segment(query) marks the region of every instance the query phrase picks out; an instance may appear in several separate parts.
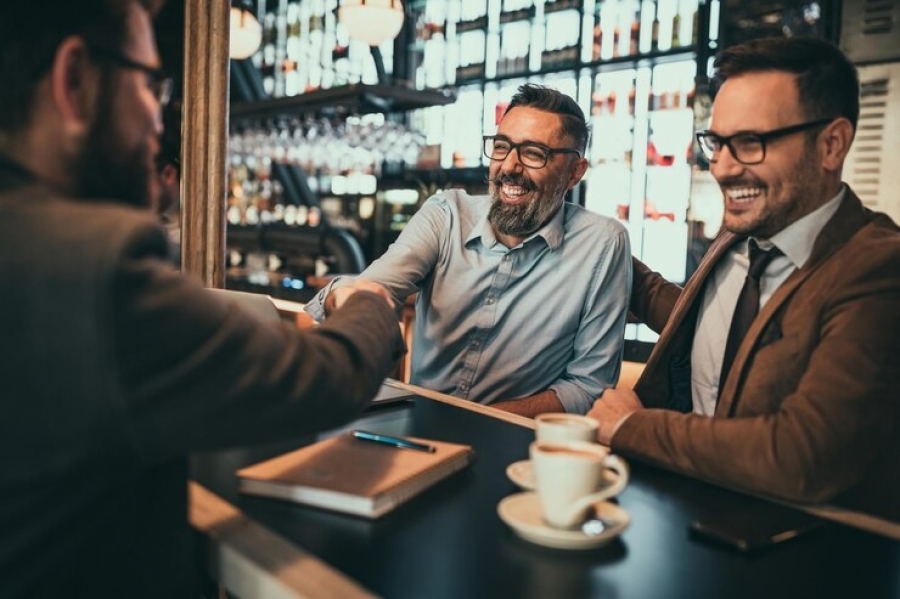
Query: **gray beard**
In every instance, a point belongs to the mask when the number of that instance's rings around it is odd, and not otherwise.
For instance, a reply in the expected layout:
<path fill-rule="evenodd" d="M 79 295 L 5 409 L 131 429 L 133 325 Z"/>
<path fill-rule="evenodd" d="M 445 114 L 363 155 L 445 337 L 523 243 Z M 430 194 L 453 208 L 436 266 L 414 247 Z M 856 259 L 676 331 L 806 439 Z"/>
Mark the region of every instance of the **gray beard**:
<path fill-rule="evenodd" d="M 524 238 L 535 232 L 548 222 L 560 207 L 563 201 L 564 189 L 554 189 L 551 195 L 559 200 L 551 202 L 544 194 L 537 194 L 528 204 L 507 204 L 501 201 L 496 187 L 492 185 L 490 191 L 492 203 L 488 216 L 488 220 L 494 230 L 503 235 Z"/>

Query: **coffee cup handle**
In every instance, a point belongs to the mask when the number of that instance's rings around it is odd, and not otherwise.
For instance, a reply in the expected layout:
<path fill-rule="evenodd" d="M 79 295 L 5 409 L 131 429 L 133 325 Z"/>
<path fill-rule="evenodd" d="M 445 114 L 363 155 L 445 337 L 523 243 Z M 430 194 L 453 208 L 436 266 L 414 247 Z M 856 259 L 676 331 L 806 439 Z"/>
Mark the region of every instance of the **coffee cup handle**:
<path fill-rule="evenodd" d="M 616 455 L 607 455 L 603 462 L 605 467 L 616 472 L 616 480 L 610 485 L 597 492 L 586 496 L 576 501 L 569 513 L 569 524 L 573 526 L 577 525 L 583 519 L 584 513 L 591 505 L 599 501 L 607 499 L 618 494 L 623 490 L 627 483 L 629 478 L 629 469 L 627 463 Z"/>
<path fill-rule="evenodd" d="M 604 460 L 604 465 L 609 469 L 617 473 L 616 481 L 608 487 L 603 490 L 607 492 L 606 498 L 619 494 L 625 487 L 629 479 L 630 471 L 627 463 L 616 455 L 608 455 Z"/>

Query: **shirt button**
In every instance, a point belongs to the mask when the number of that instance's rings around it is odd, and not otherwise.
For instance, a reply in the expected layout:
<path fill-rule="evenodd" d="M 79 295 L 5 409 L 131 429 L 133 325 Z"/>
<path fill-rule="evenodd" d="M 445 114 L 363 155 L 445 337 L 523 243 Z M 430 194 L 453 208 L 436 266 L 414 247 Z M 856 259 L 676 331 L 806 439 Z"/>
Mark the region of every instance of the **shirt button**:
<path fill-rule="evenodd" d="M 492 305 L 494 303 L 494 299 L 492 298 L 488 298 L 487 300 L 487 304 L 490 305 Z"/>

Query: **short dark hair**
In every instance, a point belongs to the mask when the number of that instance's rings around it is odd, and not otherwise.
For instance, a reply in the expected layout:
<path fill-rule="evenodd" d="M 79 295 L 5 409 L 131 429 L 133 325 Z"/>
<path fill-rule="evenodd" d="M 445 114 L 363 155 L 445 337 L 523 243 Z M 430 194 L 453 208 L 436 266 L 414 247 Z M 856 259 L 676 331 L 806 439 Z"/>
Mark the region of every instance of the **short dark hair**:
<path fill-rule="evenodd" d="M 718 89 L 728 78 L 744 74 L 771 71 L 781 71 L 795 74 L 800 104 L 808 120 L 845 117 L 856 127 L 859 115 L 860 87 L 857 70 L 844 53 L 832 43 L 813 37 L 794 37 L 790 38 L 769 38 L 754 40 L 728 48 L 721 52 L 714 61 L 715 75 L 712 89 Z"/>
<path fill-rule="evenodd" d="M 529 107 L 559 115 L 561 118 L 564 134 L 572 138 L 576 146 L 584 156 L 589 134 L 589 129 L 583 111 L 574 99 L 556 89 L 532 83 L 528 83 L 520 86 L 504 112 L 504 116 L 512 109 L 518 106 Z"/>
<path fill-rule="evenodd" d="M 0 131 L 14 133 L 22 130 L 30 123 L 35 92 L 38 84 L 50 69 L 59 46 L 67 37 L 79 35 L 92 44 L 108 49 L 122 49 L 126 42 L 129 5 L 136 4 L 152 12 L 154 4 L 146 0 L 8 0 L 0 3 L 0 82 Z"/>

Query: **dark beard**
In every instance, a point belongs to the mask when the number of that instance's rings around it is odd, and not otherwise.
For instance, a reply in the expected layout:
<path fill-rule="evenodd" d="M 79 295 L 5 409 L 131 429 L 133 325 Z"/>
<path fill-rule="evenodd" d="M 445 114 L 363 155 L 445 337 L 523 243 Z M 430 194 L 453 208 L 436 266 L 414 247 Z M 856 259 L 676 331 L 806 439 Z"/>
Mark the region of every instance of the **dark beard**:
<path fill-rule="evenodd" d="M 111 105 L 113 77 L 108 77 L 102 86 L 96 109 L 96 118 L 86 138 L 81 152 L 74 162 L 72 176 L 75 183 L 75 193 L 78 198 L 112 201 L 143 208 L 151 207 L 151 179 L 153 175 L 153 163 L 150 149 L 146 143 L 126 154 L 119 146 L 117 133 L 111 117 L 113 110 Z"/>
<path fill-rule="evenodd" d="M 506 204 L 500 200 L 498 188 L 505 183 L 510 183 L 522 186 L 529 190 L 535 190 L 532 182 L 521 176 L 511 175 L 500 175 L 495 179 L 491 181 L 490 194 L 492 201 L 488 216 L 489 222 L 498 233 L 505 235 L 522 238 L 527 237 L 542 227 L 555 214 L 561 203 L 561 198 L 564 193 L 564 188 L 553 189 L 550 193 L 538 192 L 527 204 Z"/>

